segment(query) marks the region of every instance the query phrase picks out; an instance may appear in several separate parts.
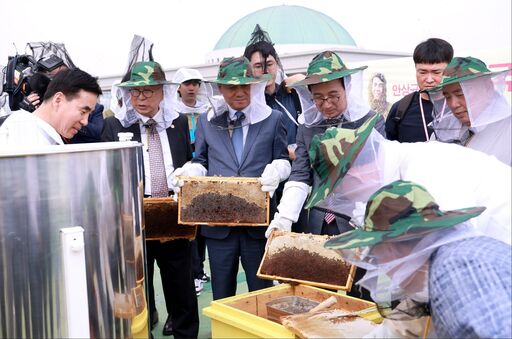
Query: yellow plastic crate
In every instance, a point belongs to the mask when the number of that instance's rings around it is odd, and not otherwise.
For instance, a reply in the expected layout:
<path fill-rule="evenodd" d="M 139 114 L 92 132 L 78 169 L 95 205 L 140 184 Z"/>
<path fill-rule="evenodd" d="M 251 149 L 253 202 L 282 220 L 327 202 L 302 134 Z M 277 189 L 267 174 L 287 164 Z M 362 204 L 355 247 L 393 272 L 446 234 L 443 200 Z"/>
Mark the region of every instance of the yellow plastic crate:
<path fill-rule="evenodd" d="M 295 338 L 294 334 L 283 326 L 277 323 L 267 319 L 267 309 L 266 304 L 270 301 L 274 299 L 286 296 L 301 296 L 318 301 L 322 301 L 333 295 L 339 300 L 332 308 L 336 308 L 354 312 L 374 307 L 374 303 L 314 287 L 299 284 L 299 285 L 282 284 L 277 286 L 218 300 L 212 301 L 210 306 L 203 309 L 203 314 L 211 319 L 212 338 Z"/>
<path fill-rule="evenodd" d="M 131 329 L 132 333 L 132 337 L 136 339 L 146 339 L 150 337 L 149 332 L 150 332 L 148 324 L 148 311 L 146 307 L 145 306 L 143 312 L 134 317 L 132 321 Z"/>

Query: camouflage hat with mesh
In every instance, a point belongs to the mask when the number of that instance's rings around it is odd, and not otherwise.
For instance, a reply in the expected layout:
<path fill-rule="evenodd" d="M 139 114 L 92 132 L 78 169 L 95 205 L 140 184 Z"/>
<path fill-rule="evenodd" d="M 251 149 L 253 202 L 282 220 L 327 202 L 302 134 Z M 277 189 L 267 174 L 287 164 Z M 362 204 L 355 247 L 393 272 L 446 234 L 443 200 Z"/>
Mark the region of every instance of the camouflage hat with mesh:
<path fill-rule="evenodd" d="M 428 233 L 454 226 L 479 215 L 487 208 L 483 207 L 473 207 L 448 211 L 441 211 L 434 199 L 424 187 L 409 181 L 398 180 L 376 191 L 369 199 L 366 207 L 364 225 L 360 228 L 342 234 L 327 241 L 323 246 L 333 249 L 345 249 L 368 246 L 372 246 L 379 243 L 399 238 L 403 240 L 414 237 L 422 236 Z"/>
<path fill-rule="evenodd" d="M 440 90 L 445 86 L 456 83 L 484 76 L 491 76 L 510 71 L 506 70 L 495 72 L 491 72 L 483 61 L 479 59 L 470 56 L 468 57 L 456 57 L 452 59 L 443 72 L 442 82 L 438 86 L 428 89 L 427 92 L 436 92 Z"/>
<path fill-rule="evenodd" d="M 232 57 L 228 58 L 224 58 L 219 67 L 217 78 L 211 82 L 223 85 L 247 85 L 262 82 L 270 80 L 272 76 L 269 74 L 264 74 L 260 77 L 254 76 L 251 64 L 247 58 L 242 56 L 236 58 Z"/>
<path fill-rule="evenodd" d="M 329 51 L 325 51 L 315 56 L 308 66 L 306 77 L 304 80 L 293 83 L 288 87 L 305 86 L 325 82 L 344 77 L 351 74 L 358 72 L 367 68 L 367 66 L 363 66 L 355 69 L 348 69 L 340 58 L 335 52 Z"/>
<path fill-rule="evenodd" d="M 305 207 L 310 208 L 315 206 L 328 196 L 342 180 L 361 150 L 376 123 L 379 116 L 375 115 L 357 129 L 349 129 L 332 127 L 327 129 L 325 133 L 314 136 L 311 142 L 309 153 L 311 166 L 320 179 L 314 182 L 311 195 Z"/>
<path fill-rule="evenodd" d="M 165 74 L 162 68 L 159 63 L 151 61 L 146 61 L 144 62 L 139 62 L 134 64 L 131 71 L 129 80 L 121 83 L 116 86 L 121 87 L 131 87 L 148 86 L 170 84 L 173 82 L 166 81 Z"/>

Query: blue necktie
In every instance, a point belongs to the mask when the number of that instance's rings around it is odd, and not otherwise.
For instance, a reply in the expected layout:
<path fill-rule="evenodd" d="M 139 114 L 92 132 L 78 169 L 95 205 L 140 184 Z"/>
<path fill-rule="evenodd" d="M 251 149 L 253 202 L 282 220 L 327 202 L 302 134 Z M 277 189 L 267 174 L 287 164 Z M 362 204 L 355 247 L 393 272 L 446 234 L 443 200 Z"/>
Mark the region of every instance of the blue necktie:
<path fill-rule="evenodd" d="M 239 165 L 241 163 L 241 159 L 243 150 L 243 134 L 242 121 L 244 120 L 245 116 L 243 112 L 237 111 L 235 114 L 237 119 L 236 120 L 234 124 L 234 129 L 231 137 L 231 141 L 233 145 L 238 161 Z"/>

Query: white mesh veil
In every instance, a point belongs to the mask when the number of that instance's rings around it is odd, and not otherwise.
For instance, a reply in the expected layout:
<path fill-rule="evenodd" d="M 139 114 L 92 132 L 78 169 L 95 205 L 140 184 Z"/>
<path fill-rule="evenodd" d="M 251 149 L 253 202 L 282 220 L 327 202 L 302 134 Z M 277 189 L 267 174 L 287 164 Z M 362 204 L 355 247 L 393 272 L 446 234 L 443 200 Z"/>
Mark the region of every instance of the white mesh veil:
<path fill-rule="evenodd" d="M 428 302 L 428 273 L 430 256 L 440 247 L 450 243 L 471 237 L 482 235 L 468 223 L 463 223 L 450 228 L 435 231 L 427 234 L 408 235 L 385 241 L 376 245 L 339 250 L 345 260 L 368 271 L 357 283 L 370 291 L 374 301 L 378 303 L 387 303 L 394 300 L 401 300 L 409 298 L 419 302 Z"/>
<path fill-rule="evenodd" d="M 140 121 L 140 118 L 131 103 L 131 97 L 129 92 L 129 88 L 124 88 L 117 87 L 117 95 L 121 96 L 122 106 L 114 114 L 117 119 L 119 120 L 123 127 L 128 127 Z M 173 121 L 179 116 L 179 114 L 174 107 L 174 103 L 172 99 L 176 84 L 163 85 L 163 99 L 160 104 L 159 108 L 162 113 L 162 128 L 167 128 L 171 126 Z"/>
<path fill-rule="evenodd" d="M 299 124 L 307 124 L 308 126 L 314 123 L 316 119 L 318 110 L 316 108 L 315 104 L 313 100 L 310 92 L 306 86 L 296 86 L 298 87 L 293 87 L 298 95 L 302 109 L 302 114 L 299 115 L 297 120 Z"/>
<path fill-rule="evenodd" d="M 357 121 L 366 115 L 370 110 L 369 105 L 363 97 L 363 71 L 360 71 L 353 74 L 343 77 L 345 89 L 345 93 L 347 100 L 347 108 L 342 114 L 343 118 L 349 121 Z M 309 126 L 315 125 L 323 119 L 323 115 L 312 101 L 311 93 L 306 86 L 299 86 L 294 87 L 299 95 L 303 109 L 303 114 L 300 115 L 299 119 L 299 123 Z"/>
<path fill-rule="evenodd" d="M 317 204 L 317 208 L 329 210 L 334 212 L 352 217 L 355 222 L 361 222 L 364 214 L 364 209 L 369 197 L 379 188 L 395 180 L 399 179 L 397 153 L 388 151 L 387 145 L 388 141 L 374 129 L 369 136 L 357 157 L 341 181 L 334 189 L 324 200 Z M 391 164 L 397 164 L 393 167 Z"/>
<path fill-rule="evenodd" d="M 463 125 L 450 109 L 444 96 L 442 90 L 429 94 L 434 106 L 434 117 L 431 126 L 434 130 L 436 139 L 440 141 L 459 143 L 465 145 L 469 140 L 470 132 L 477 133 L 485 129 L 487 126 L 496 122 L 510 117 L 512 113 L 510 104 L 504 96 L 505 90 L 505 84 L 506 73 L 504 72 L 489 76 L 483 76 L 460 82 L 460 85 L 466 102 L 466 106 L 470 122 L 470 126 Z"/>
<path fill-rule="evenodd" d="M 264 90 L 265 92 L 266 81 L 250 84 L 251 88 L 250 89 L 251 101 L 249 106 L 250 110 L 250 114 L 245 116 L 244 124 L 253 124 L 261 121 L 270 116 L 272 110 L 266 103 Z M 223 114 L 228 110 L 228 106 L 221 96 L 221 98 L 215 97 L 210 100 L 213 108 L 208 114 L 208 121 L 212 122 L 212 119 Z M 213 90 L 218 92 L 218 85 L 215 83 L 211 83 Z"/>
<path fill-rule="evenodd" d="M 153 54 L 152 55 L 153 44 L 151 41 L 141 36 L 135 35 L 134 36 L 131 43 L 129 55 L 128 62 L 127 72 L 129 72 L 135 63 L 143 61 L 154 61 Z"/>
<path fill-rule="evenodd" d="M 152 53 L 153 43 L 147 39 L 138 35 L 134 35 L 130 46 L 130 50 L 128 56 L 128 61 L 127 70 L 121 82 L 125 81 L 129 79 L 131 69 L 136 62 L 147 61 L 153 61 L 153 57 Z M 110 108 L 116 117 L 123 117 L 126 113 L 126 108 L 124 103 L 129 101 L 130 97 L 126 90 L 124 92 L 118 87 L 116 83 L 111 86 L 111 99 Z"/>
<path fill-rule="evenodd" d="M 66 66 L 70 69 L 76 68 L 69 55 L 63 43 L 45 42 L 27 42 L 27 47 L 31 49 L 34 59 L 38 62 L 47 58 L 54 55 L 60 58 Z"/>
<path fill-rule="evenodd" d="M 204 81 L 204 79 L 200 72 L 194 69 L 180 68 L 174 76 L 172 81 L 176 84 L 173 98 L 175 102 L 175 108 L 178 113 L 191 114 L 197 114 L 206 113 L 211 110 L 211 106 L 209 98 L 213 97 L 213 92 L 211 84 Z M 187 106 L 183 102 L 178 91 L 179 84 L 192 79 L 201 80 L 199 91 L 196 98 L 196 103 L 194 107 Z"/>
<path fill-rule="evenodd" d="M 244 51 L 244 56 L 250 60 L 253 53 L 257 52 L 261 53 L 262 57 L 266 59 L 270 56 L 274 57 L 277 64 L 277 69 L 275 82 L 278 86 L 286 77 L 282 64 L 276 50 L 275 49 L 268 32 L 264 31 L 258 23 L 255 27 L 251 35 L 251 37 L 247 44 L 246 48 Z M 266 73 L 266 62 L 263 66 L 264 70 L 264 73 Z"/>
<path fill-rule="evenodd" d="M 129 92 L 129 88 L 121 88 L 114 84 L 111 91 L 111 104 L 110 109 L 114 112 L 114 116 L 119 120 L 124 127 L 128 127 L 139 121 L 139 116 L 136 112 L 131 103 L 131 97 Z M 153 57 L 152 53 L 153 43 L 147 39 L 138 35 L 134 35 L 130 48 L 128 59 L 128 66 L 127 71 L 121 82 L 129 79 L 130 71 L 135 63 L 145 61 L 153 61 Z M 163 85 L 163 99 L 159 108 L 162 113 L 162 127 L 167 128 L 171 126 L 173 122 L 179 115 L 173 107 L 173 95 L 176 89 L 176 85 L 172 84 Z"/>

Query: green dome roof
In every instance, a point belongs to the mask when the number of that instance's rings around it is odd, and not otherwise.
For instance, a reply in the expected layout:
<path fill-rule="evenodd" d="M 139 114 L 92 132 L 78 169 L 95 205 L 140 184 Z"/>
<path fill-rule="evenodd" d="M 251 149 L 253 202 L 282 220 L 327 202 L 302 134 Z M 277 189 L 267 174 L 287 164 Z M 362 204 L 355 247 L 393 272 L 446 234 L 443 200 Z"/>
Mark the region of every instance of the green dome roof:
<path fill-rule="evenodd" d="M 265 8 L 252 13 L 240 19 L 234 24 L 224 33 L 215 46 L 214 50 L 229 48 L 245 47 L 257 23 L 262 27 L 262 29 L 268 32 L 273 43 L 276 44 L 330 44 L 356 46 L 355 42 L 348 32 L 338 23 L 328 16 L 320 12 L 307 8 L 299 6 L 294 6 L 283 5 Z"/>

